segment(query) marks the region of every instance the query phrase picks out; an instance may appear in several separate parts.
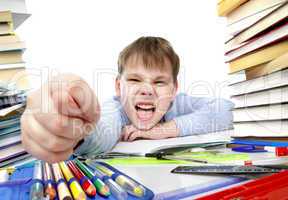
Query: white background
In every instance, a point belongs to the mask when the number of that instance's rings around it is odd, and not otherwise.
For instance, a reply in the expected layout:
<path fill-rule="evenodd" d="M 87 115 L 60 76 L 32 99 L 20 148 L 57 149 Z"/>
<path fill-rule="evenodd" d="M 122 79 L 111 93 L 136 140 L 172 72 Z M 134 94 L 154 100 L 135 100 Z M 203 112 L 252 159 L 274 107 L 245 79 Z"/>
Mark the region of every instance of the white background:
<path fill-rule="evenodd" d="M 227 77 L 228 67 L 224 63 L 225 19 L 217 16 L 216 11 L 216 0 L 142 0 L 48 0 L 26 0 L 27 9 L 32 15 L 17 31 L 19 36 L 26 41 L 27 47 L 25 58 L 29 70 L 41 69 L 43 73 L 42 81 L 47 71 L 51 71 L 55 74 L 61 72 L 71 72 L 79 75 L 86 79 L 95 90 L 101 101 L 114 94 L 114 79 L 117 73 L 117 58 L 120 51 L 131 42 L 141 36 L 160 36 L 169 40 L 181 59 L 181 69 L 179 77 L 181 92 L 186 92 L 192 95 L 229 97 L 228 90 L 222 86 L 227 84 Z M 37 78 L 32 81 L 34 87 L 39 87 L 41 79 Z"/>

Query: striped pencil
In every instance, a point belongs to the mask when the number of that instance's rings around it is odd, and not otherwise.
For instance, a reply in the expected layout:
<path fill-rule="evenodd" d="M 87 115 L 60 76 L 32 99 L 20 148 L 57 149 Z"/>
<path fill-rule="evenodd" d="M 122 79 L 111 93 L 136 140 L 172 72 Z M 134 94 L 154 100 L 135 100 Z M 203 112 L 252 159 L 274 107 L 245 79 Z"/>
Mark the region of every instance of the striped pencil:
<path fill-rule="evenodd" d="M 59 164 L 63 174 L 66 180 L 67 181 L 71 191 L 72 195 L 75 200 L 86 200 L 86 195 L 84 191 L 82 189 L 80 185 L 77 181 L 68 167 L 63 160 Z"/>
<path fill-rule="evenodd" d="M 75 159 L 75 162 L 76 164 L 83 172 L 89 179 L 91 179 L 96 188 L 98 193 L 103 196 L 108 197 L 110 194 L 110 190 L 108 186 L 98 178 L 96 177 L 95 176 L 92 171 L 88 168 L 81 162 L 79 160 Z"/>
<path fill-rule="evenodd" d="M 67 161 L 67 164 L 70 169 L 73 173 L 76 178 L 79 182 L 83 189 L 87 195 L 92 197 L 96 196 L 96 189 L 92 183 L 83 173 L 72 161 Z"/>
<path fill-rule="evenodd" d="M 43 161 L 42 160 L 42 165 L 44 177 L 45 185 L 46 185 L 45 188 L 45 196 L 49 198 L 49 200 L 53 200 L 55 199 L 57 194 L 56 195 L 56 191 L 52 183 L 53 183 L 53 178 L 51 173 L 51 169 L 48 163 Z"/>
<path fill-rule="evenodd" d="M 53 165 L 52 163 L 52 169 L 56 183 L 57 183 L 57 187 L 59 200 L 73 200 L 73 199 L 69 190 L 65 182 L 63 175 L 59 166 L 58 163 L 54 163 Z"/>

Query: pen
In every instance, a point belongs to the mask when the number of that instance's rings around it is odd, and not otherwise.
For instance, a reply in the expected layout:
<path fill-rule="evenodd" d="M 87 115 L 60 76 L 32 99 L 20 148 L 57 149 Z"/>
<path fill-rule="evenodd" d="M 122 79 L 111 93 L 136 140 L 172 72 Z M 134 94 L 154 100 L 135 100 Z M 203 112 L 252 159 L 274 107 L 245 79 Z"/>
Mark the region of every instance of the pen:
<path fill-rule="evenodd" d="M 96 189 L 92 183 L 79 169 L 72 161 L 68 161 L 67 164 L 70 169 L 74 174 L 76 178 L 77 178 L 81 186 L 85 192 L 88 196 L 93 197 L 96 195 Z"/>
<path fill-rule="evenodd" d="M 110 195 L 110 191 L 109 187 L 98 178 L 97 179 L 97 175 L 96 178 L 94 173 L 80 161 L 77 159 L 74 160 L 74 161 L 76 164 L 84 173 L 89 179 L 91 179 L 97 190 L 100 195 L 104 196 L 108 196 Z"/>
<path fill-rule="evenodd" d="M 50 166 L 49 165 L 47 162 L 42 161 L 43 172 L 44 176 L 45 186 L 46 184 L 45 189 L 45 196 L 46 196 L 50 199 L 48 200 L 53 200 L 55 199 L 57 194 L 56 195 L 56 191 L 53 185 L 53 179 Z"/>
<path fill-rule="evenodd" d="M 66 180 L 67 181 L 71 191 L 73 198 L 77 200 L 86 200 L 86 196 L 84 191 L 82 189 L 78 182 L 76 180 L 72 173 L 68 167 L 63 160 L 59 164 L 63 174 Z"/>
<path fill-rule="evenodd" d="M 99 163 L 93 162 L 93 161 L 88 159 L 85 163 L 90 167 L 93 169 L 98 169 L 110 177 L 124 189 L 130 194 L 134 196 L 141 197 L 145 195 L 145 188 L 131 179 L 126 176 L 116 173 L 103 165 Z"/>
<path fill-rule="evenodd" d="M 59 166 L 58 163 L 54 163 L 53 165 L 52 163 L 52 168 L 55 180 L 57 184 L 57 188 L 59 200 L 73 200 L 73 199 L 69 190 L 65 182 L 63 175 Z"/>
<path fill-rule="evenodd" d="M 44 198 L 43 189 L 42 174 L 41 163 L 40 161 L 36 161 L 34 165 L 33 180 L 33 182 L 30 189 L 30 200 L 37 200 L 42 199 Z"/>

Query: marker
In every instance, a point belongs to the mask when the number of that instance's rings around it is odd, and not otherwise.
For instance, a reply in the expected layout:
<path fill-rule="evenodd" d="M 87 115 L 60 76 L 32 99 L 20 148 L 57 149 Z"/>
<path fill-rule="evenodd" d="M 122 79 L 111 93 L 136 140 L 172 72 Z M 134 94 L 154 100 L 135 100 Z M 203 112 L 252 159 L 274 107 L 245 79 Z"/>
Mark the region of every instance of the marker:
<path fill-rule="evenodd" d="M 86 196 L 84 191 L 82 189 L 80 185 L 76 180 L 72 173 L 68 167 L 63 160 L 59 164 L 63 174 L 66 180 L 67 181 L 71 191 L 72 195 L 75 200 L 86 200 Z"/>
<path fill-rule="evenodd" d="M 42 160 L 42 164 L 44 177 L 45 185 L 46 183 L 44 194 L 45 192 L 45 196 L 49 198 L 49 200 L 54 200 L 56 197 L 57 196 L 56 191 L 52 183 L 53 183 L 53 178 L 51 173 L 51 169 L 48 163 L 43 161 Z"/>
<path fill-rule="evenodd" d="M 58 163 L 54 163 L 53 165 L 52 163 L 52 168 L 54 175 L 55 180 L 57 184 L 57 188 L 59 200 L 73 200 L 73 199 L 69 190 L 65 182 L 63 175 L 59 166 Z"/>
<path fill-rule="evenodd" d="M 43 191 L 44 189 L 42 179 L 42 172 L 41 163 L 40 161 L 36 161 L 34 165 L 33 180 L 33 182 L 30 189 L 30 200 L 36 200 L 43 199 L 44 197 Z"/>
<path fill-rule="evenodd" d="M 92 183 L 79 169 L 72 161 L 68 161 L 67 164 L 70 169 L 78 180 L 83 189 L 88 196 L 92 197 L 96 196 L 96 189 Z"/>
<path fill-rule="evenodd" d="M 88 168 L 81 162 L 77 159 L 75 159 L 75 162 L 77 165 L 84 173 L 89 179 L 91 179 L 97 190 L 100 195 L 107 197 L 110 195 L 110 191 L 109 187 L 102 182 L 101 179 L 100 179 L 96 177 L 95 176 L 92 171 Z"/>
<path fill-rule="evenodd" d="M 110 177 L 117 183 L 125 190 L 130 194 L 139 197 L 141 197 L 145 195 L 145 188 L 131 179 L 126 176 L 119 174 L 116 173 L 109 169 L 103 165 L 99 163 L 94 162 L 88 159 L 85 162 L 88 166 L 94 169 L 98 169 Z"/>
<path fill-rule="evenodd" d="M 108 176 L 99 170 L 94 168 L 94 172 L 93 172 L 80 161 L 77 159 L 75 159 L 76 164 L 81 168 L 84 173 L 87 173 L 87 175 L 90 179 L 91 176 L 92 178 L 96 176 L 97 177 L 100 179 L 109 187 L 112 194 L 118 200 L 125 200 L 129 197 L 128 196 L 127 192 Z"/>

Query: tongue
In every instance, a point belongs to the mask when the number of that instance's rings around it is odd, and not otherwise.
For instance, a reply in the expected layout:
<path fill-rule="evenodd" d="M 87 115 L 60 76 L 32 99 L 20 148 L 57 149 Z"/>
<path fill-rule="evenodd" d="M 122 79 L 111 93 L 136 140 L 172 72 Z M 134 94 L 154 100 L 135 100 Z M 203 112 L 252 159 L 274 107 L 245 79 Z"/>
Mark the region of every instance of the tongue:
<path fill-rule="evenodd" d="M 152 110 L 146 111 L 142 110 L 138 110 L 137 113 L 137 117 L 141 120 L 145 121 L 150 120 L 153 116 L 153 111 Z"/>

